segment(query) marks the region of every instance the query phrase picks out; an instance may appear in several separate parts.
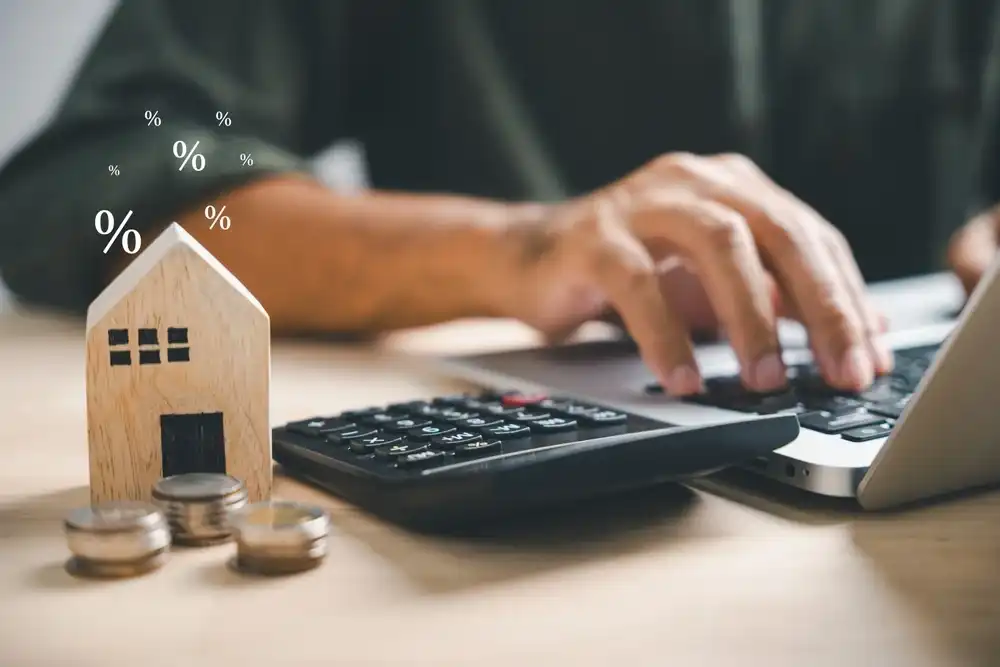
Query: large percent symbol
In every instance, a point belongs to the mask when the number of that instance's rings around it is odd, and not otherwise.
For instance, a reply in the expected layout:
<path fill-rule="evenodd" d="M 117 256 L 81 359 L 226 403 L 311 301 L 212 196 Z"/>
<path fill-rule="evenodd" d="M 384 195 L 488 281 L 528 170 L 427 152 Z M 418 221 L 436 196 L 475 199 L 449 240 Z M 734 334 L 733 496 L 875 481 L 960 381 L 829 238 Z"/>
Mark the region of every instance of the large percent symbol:
<path fill-rule="evenodd" d="M 176 158 L 182 160 L 179 171 L 182 171 L 190 160 L 193 170 L 201 172 L 205 167 L 205 159 L 203 154 L 196 152 L 201 141 L 196 141 L 189 150 L 184 141 L 178 140 L 173 144 L 173 153 Z"/>
<path fill-rule="evenodd" d="M 107 210 L 100 210 L 95 217 L 95 229 L 102 236 L 111 235 L 111 239 L 103 249 L 103 254 L 107 254 L 120 234 L 122 238 L 122 248 L 127 254 L 132 255 L 137 253 L 141 246 L 141 237 L 138 231 L 134 229 L 125 229 L 133 213 L 130 209 L 122 221 L 115 229 L 115 222 L 112 213 Z M 133 239 L 130 249 L 129 238 Z M 106 220 L 107 229 L 103 228 Z M 121 234 L 123 229 L 125 234 Z"/>
<path fill-rule="evenodd" d="M 214 229 L 217 222 L 223 230 L 228 230 L 231 225 L 231 220 L 229 216 L 223 215 L 227 207 L 223 205 L 217 212 L 214 206 L 208 204 L 204 211 L 205 217 L 211 222 L 210 229 Z"/>

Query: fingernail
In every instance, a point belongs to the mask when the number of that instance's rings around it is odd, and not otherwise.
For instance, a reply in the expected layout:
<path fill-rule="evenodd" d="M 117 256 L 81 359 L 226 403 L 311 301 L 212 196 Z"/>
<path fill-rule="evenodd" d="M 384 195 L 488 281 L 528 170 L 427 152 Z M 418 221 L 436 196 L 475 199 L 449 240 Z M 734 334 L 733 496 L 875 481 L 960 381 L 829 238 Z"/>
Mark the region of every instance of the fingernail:
<path fill-rule="evenodd" d="M 894 366 L 894 356 L 890 350 L 882 343 L 876 340 L 872 340 L 868 342 L 870 355 L 875 366 L 875 372 L 881 375 L 890 373 Z"/>
<path fill-rule="evenodd" d="M 843 383 L 857 389 L 869 388 L 873 380 L 874 370 L 870 355 L 860 346 L 852 346 L 842 358 L 840 365 L 840 378 Z"/>
<path fill-rule="evenodd" d="M 700 393 L 703 388 L 702 381 L 698 372 L 690 366 L 679 366 L 669 373 L 666 384 L 668 390 L 672 395 L 681 396 L 685 396 Z"/>
<path fill-rule="evenodd" d="M 779 354 L 775 353 L 770 353 L 761 358 L 753 365 L 751 381 L 753 388 L 763 391 L 768 391 L 778 389 L 782 387 L 787 383 L 786 374 L 786 370 Z"/>

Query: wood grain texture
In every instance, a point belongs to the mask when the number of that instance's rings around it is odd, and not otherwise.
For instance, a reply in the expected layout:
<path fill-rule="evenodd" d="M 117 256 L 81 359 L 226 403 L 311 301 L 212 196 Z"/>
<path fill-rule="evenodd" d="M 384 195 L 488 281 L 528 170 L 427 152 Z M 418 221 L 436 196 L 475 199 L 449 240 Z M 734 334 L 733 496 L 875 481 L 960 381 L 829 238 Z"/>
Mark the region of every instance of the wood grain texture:
<path fill-rule="evenodd" d="M 151 262 L 142 256 L 115 282 L 95 302 L 100 307 L 92 309 L 86 337 L 87 403 L 91 498 L 93 502 L 121 499 L 150 500 L 153 485 L 168 470 L 163 459 L 161 416 L 221 413 L 226 472 L 246 483 L 252 501 L 270 497 L 272 479 L 271 446 L 269 420 L 270 349 L 269 317 L 222 266 L 208 260 L 196 241 L 177 227 L 166 232 L 145 250 L 156 260 Z M 156 345 L 142 345 L 139 329 L 156 332 Z M 142 353 L 156 351 L 160 363 L 140 363 Z M 174 343 L 169 339 L 170 330 L 185 331 L 186 342 Z M 128 355 L 129 365 L 112 365 L 110 359 L 112 354 Z M 108 339 L 111 330 L 129 338 L 122 345 Z M 170 357 L 187 348 L 188 361 L 172 361 Z M 199 471 L 196 463 L 183 471 Z"/>
<path fill-rule="evenodd" d="M 62 570 L 68 554 L 60 523 L 67 512 L 89 501 L 82 322 L 24 312 L 0 317 L 0 622 L 0 665 L 15 667 L 174 667 L 261 666 L 606 667 L 610 665 L 649 667 L 996 667 L 1000 661 L 1000 491 L 977 493 L 898 513 L 867 515 L 846 505 L 825 503 L 794 492 L 722 479 L 690 488 L 668 486 L 533 515 L 517 525 L 492 528 L 477 537 L 442 539 L 408 533 L 278 474 L 273 496 L 316 503 L 329 509 L 334 527 L 325 564 L 308 574 L 273 580 L 244 579 L 225 569 L 233 545 L 174 551 L 165 567 L 148 577 L 104 584 L 73 579 Z M 530 332 L 509 323 L 463 323 L 390 337 L 381 348 L 286 341 L 273 346 L 272 423 L 468 389 L 464 385 L 434 377 L 400 349 L 442 354 L 530 341 Z"/>

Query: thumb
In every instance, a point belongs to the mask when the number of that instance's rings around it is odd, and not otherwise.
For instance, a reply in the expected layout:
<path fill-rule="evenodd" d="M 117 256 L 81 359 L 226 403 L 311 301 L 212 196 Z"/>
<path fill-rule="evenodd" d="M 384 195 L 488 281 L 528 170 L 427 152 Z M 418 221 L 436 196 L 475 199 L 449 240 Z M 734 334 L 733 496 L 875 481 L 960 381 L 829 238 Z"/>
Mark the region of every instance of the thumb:
<path fill-rule="evenodd" d="M 949 244 L 948 251 L 948 262 L 963 286 L 967 294 L 973 290 L 996 256 L 998 235 L 997 229 L 1000 218 L 991 212 L 982 214 L 974 218 L 956 232 Z"/>

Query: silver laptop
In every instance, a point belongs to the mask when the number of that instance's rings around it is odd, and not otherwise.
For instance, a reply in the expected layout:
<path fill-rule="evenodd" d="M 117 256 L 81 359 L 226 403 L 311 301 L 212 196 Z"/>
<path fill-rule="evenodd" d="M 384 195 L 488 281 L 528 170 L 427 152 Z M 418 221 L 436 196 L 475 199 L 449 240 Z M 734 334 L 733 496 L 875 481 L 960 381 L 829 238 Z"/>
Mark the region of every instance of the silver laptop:
<path fill-rule="evenodd" d="M 739 391 L 736 357 L 726 344 L 701 346 L 695 351 L 709 391 L 697 400 L 676 400 L 659 393 L 654 378 L 637 356 L 634 345 L 626 341 L 595 341 L 548 348 L 536 348 L 443 359 L 446 372 L 492 389 L 517 389 L 589 400 L 683 426 L 733 421 L 767 413 L 790 411 L 797 412 L 802 431 L 795 441 L 745 466 L 750 471 L 821 495 L 854 498 L 866 509 L 883 509 L 952 492 L 1000 483 L 1000 271 L 996 263 L 966 304 L 961 288 L 952 275 L 938 274 L 871 285 L 871 291 L 878 305 L 891 321 L 886 339 L 896 354 L 896 370 L 859 396 L 843 396 L 828 391 L 817 380 L 801 325 L 783 321 L 780 333 L 786 362 L 794 373 L 791 392 L 762 398 Z"/>

